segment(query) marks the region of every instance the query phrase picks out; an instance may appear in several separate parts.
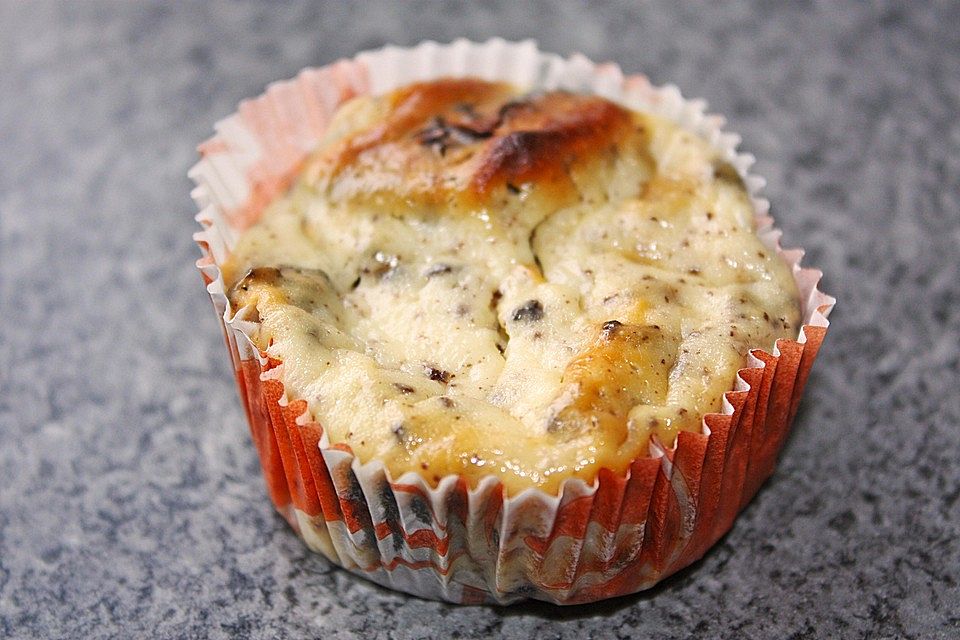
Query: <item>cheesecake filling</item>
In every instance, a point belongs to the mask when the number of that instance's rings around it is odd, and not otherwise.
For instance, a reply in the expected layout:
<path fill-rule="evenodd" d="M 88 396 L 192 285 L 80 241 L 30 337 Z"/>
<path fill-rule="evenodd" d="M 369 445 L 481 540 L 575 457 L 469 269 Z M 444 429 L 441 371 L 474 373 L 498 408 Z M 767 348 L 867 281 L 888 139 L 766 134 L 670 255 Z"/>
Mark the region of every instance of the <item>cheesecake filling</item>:
<path fill-rule="evenodd" d="M 623 473 L 632 460 L 649 454 L 651 437 L 670 447 L 680 431 L 700 431 L 703 414 L 718 411 L 751 347 L 770 350 L 778 338 L 797 338 L 800 322 L 799 296 L 790 269 L 756 234 L 752 204 L 736 171 L 704 140 L 663 118 L 630 111 L 603 98 L 561 92 L 527 93 L 508 85 L 472 79 L 448 79 L 412 85 L 381 97 L 360 97 L 339 108 L 326 138 L 306 162 L 294 186 L 242 234 L 223 270 L 232 306 L 260 322 L 254 338 L 261 350 L 282 361 L 282 380 L 289 395 L 304 399 L 332 442 L 348 444 L 361 461 L 382 460 L 395 478 L 411 470 L 435 483 L 450 473 L 472 482 L 491 474 L 500 478 L 510 494 L 535 486 L 551 493 L 570 476 L 591 482 L 601 467 Z"/>

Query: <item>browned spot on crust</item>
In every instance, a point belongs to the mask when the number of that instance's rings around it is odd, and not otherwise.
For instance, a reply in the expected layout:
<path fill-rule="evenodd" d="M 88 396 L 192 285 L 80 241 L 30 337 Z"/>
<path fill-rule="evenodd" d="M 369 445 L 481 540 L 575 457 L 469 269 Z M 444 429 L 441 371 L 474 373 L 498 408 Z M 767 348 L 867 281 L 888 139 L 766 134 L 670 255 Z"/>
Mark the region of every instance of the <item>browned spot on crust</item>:
<path fill-rule="evenodd" d="M 464 104 L 495 101 L 506 97 L 510 92 L 509 84 L 501 83 L 492 83 L 470 78 L 446 79 L 411 84 L 395 91 L 385 97 L 388 107 L 388 115 L 383 122 L 348 139 L 331 154 L 334 159 L 333 174 L 354 161 L 360 154 L 376 146 L 397 140 L 413 132 L 418 133 L 429 119 L 444 115 L 455 125 L 470 119 L 475 110 L 465 110 L 457 107 Z"/>
<path fill-rule="evenodd" d="M 603 98 L 560 92 L 521 97 L 508 85 L 467 78 L 438 80 L 410 85 L 381 98 L 385 113 L 378 122 L 321 152 L 315 160 L 319 183 L 326 186 L 333 200 L 360 200 L 387 205 L 482 205 L 497 193 L 520 194 L 522 185 L 531 184 L 535 194 L 566 200 L 577 193 L 570 173 L 582 164 L 617 151 L 616 144 L 635 133 L 630 112 Z"/>
<path fill-rule="evenodd" d="M 508 116 L 497 129 L 492 139 L 486 143 L 482 158 L 472 178 L 472 189 L 479 197 L 489 194 L 494 188 L 531 182 L 550 185 L 554 187 L 574 187 L 568 172 L 573 164 L 604 152 L 630 127 L 631 117 L 627 111 L 611 102 L 597 97 L 555 92 L 534 98 L 509 111 Z"/>
<path fill-rule="evenodd" d="M 227 295 L 234 308 L 240 308 L 251 304 L 255 304 L 261 295 L 266 292 L 272 299 L 280 299 L 281 295 L 280 286 L 284 280 L 280 268 L 259 266 L 250 269 L 227 291 Z"/>
<path fill-rule="evenodd" d="M 663 404 L 667 393 L 669 370 L 676 358 L 678 344 L 675 338 L 663 332 L 655 325 L 638 325 L 609 321 L 600 328 L 593 344 L 575 357 L 565 369 L 562 379 L 564 385 L 574 385 L 577 391 L 570 402 L 555 415 L 548 426 L 548 431 L 572 434 L 601 430 L 606 437 L 618 442 L 626 438 L 627 419 L 630 409 L 638 404 Z"/>

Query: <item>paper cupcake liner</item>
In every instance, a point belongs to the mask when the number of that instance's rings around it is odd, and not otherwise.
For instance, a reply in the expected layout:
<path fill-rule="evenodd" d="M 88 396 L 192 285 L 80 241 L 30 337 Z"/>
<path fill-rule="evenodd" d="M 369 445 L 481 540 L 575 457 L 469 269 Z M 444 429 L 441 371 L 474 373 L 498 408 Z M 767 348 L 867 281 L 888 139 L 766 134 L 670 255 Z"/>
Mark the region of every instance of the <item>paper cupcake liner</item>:
<path fill-rule="evenodd" d="M 337 564 L 385 586 L 420 596 L 462 603 L 509 602 L 528 597 L 563 604 L 581 603 L 637 592 L 695 561 L 728 530 L 737 514 L 771 473 L 828 325 L 827 316 L 835 301 L 817 289 L 821 272 L 800 267 L 801 250 L 782 250 L 765 200 L 755 195 L 765 181 L 748 173 L 754 157 L 736 152 L 740 137 L 722 132 L 723 118 L 706 114 L 704 101 L 683 99 L 675 86 L 653 87 L 644 76 L 624 76 L 615 64 L 595 64 L 579 54 L 566 59 L 539 51 L 532 41 L 513 43 L 495 39 L 481 44 L 460 40 L 444 45 L 428 42 L 412 48 L 388 47 L 301 73 L 294 79 L 270 85 L 264 95 L 241 103 L 237 113 L 216 124 L 216 134 L 200 146 L 202 159 L 190 172 L 202 230 L 194 235 L 204 254 L 198 264 L 220 320 L 272 501 L 309 546 Z M 255 326 L 230 310 L 219 268 L 239 235 L 293 181 L 304 158 L 316 146 L 337 107 L 356 95 L 384 93 L 411 82 L 449 76 L 477 76 L 537 89 L 561 88 L 600 95 L 634 109 L 662 115 L 710 141 L 741 174 L 754 203 L 761 240 L 789 263 L 801 295 L 803 325 L 796 340 L 778 340 L 771 351 L 753 350 L 718 412 L 704 417 L 701 433 L 681 432 L 672 450 L 652 441 L 649 456 L 635 460 L 624 475 L 602 470 L 592 485 L 575 478 L 564 482 L 556 495 L 531 488 L 509 498 L 495 476 L 485 477 L 472 489 L 462 477 L 445 476 L 435 488 L 414 471 L 394 479 L 379 460 L 361 464 L 346 445 L 331 444 L 322 427 L 308 414 L 306 401 L 288 397 L 281 382 L 283 364 L 259 352 L 248 335 Z"/>

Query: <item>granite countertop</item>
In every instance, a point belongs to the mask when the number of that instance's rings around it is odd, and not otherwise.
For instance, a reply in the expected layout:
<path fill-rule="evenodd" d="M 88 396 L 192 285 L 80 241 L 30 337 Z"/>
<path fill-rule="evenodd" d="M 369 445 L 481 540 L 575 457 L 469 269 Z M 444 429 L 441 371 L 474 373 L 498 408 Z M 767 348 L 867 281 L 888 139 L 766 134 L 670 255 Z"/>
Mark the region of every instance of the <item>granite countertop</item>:
<path fill-rule="evenodd" d="M 770 2 L 730 3 L 617 2 L 588 12 L 586 3 L 350 4 L 23 2 L 0 0 L 0 345 L 0 637 L 98 638 L 103 637 L 532 638 L 960 638 L 960 117 L 960 5 L 953 3 Z M 612 60 L 709 101 L 756 156 L 787 245 L 802 245 L 840 305 L 778 469 L 729 534 L 697 564 L 647 593 L 590 606 L 562 608 L 536 603 L 505 608 L 448 606 L 382 590 L 309 553 L 268 502 L 215 319 L 195 268 L 194 224 L 186 172 L 196 159 L 195 146 L 242 98 L 258 94 L 267 83 L 364 48 L 462 36 L 537 37 L 543 49 Z"/>

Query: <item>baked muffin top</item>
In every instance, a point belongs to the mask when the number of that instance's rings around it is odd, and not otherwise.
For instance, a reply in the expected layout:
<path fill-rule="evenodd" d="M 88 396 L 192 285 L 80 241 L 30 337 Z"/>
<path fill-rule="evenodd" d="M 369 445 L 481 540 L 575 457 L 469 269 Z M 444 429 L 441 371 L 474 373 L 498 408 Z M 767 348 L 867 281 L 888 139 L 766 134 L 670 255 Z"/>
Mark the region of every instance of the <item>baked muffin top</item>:
<path fill-rule="evenodd" d="M 359 97 L 338 109 L 325 140 L 306 162 L 295 185 L 242 234 L 223 270 L 233 308 L 260 323 L 253 337 L 262 350 L 282 361 L 281 378 L 289 395 L 304 399 L 332 442 L 347 444 L 362 461 L 381 459 L 396 478 L 411 470 L 434 482 L 451 473 L 473 482 L 486 475 L 499 476 L 510 494 L 534 486 L 553 493 L 570 476 L 592 481 L 601 467 L 622 473 L 633 459 L 648 455 L 651 436 L 670 447 L 680 430 L 700 431 L 703 414 L 718 410 L 750 348 L 771 349 L 777 338 L 797 338 L 800 318 L 797 289 L 787 264 L 757 238 L 752 206 L 739 176 L 706 141 L 663 118 L 630 111 L 601 97 L 561 92 L 527 93 L 509 85 L 467 78 L 438 80 L 408 86 L 381 97 Z"/>

